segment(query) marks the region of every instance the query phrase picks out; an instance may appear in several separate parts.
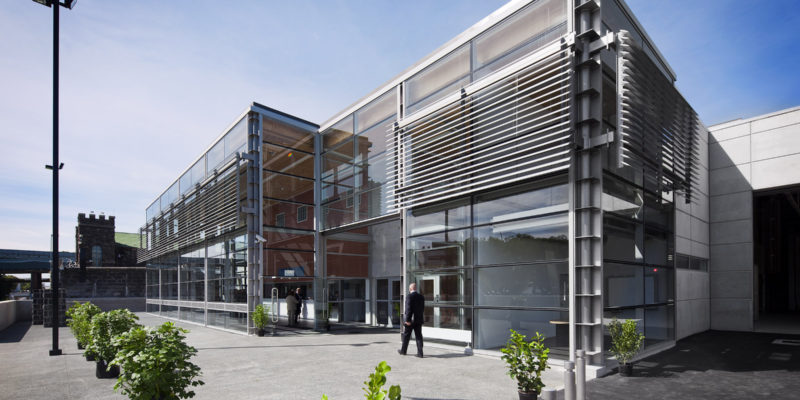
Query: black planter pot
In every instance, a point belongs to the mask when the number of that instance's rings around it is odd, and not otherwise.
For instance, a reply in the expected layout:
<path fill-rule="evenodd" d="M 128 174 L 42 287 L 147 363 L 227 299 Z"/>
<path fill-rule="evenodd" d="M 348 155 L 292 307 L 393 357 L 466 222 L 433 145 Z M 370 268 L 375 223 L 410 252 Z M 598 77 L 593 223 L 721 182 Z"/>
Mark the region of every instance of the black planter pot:
<path fill-rule="evenodd" d="M 80 350 L 86 349 L 84 348 L 86 347 L 79 342 L 77 344 L 77 348 Z"/>
<path fill-rule="evenodd" d="M 86 353 L 84 354 L 87 361 L 95 361 L 96 359 L 94 355 L 90 353 Z"/>
<path fill-rule="evenodd" d="M 259 329 L 258 329 L 256 333 L 257 333 L 257 336 L 262 337 L 265 335 L 265 332 L 263 328 Z"/>
<path fill-rule="evenodd" d="M 96 377 L 101 379 L 105 379 L 116 378 L 119 376 L 120 372 L 119 366 L 115 365 L 111 366 L 110 370 L 107 369 L 108 365 L 104 360 L 98 360 L 96 363 Z"/>
<path fill-rule="evenodd" d="M 619 367 L 619 374 L 622 376 L 628 377 L 633 376 L 633 364 L 631 363 L 627 363 L 625 364 L 621 364 Z"/>
<path fill-rule="evenodd" d="M 519 400 L 537 400 L 538 398 L 538 393 L 536 392 L 525 392 L 519 391 L 518 390 Z"/>

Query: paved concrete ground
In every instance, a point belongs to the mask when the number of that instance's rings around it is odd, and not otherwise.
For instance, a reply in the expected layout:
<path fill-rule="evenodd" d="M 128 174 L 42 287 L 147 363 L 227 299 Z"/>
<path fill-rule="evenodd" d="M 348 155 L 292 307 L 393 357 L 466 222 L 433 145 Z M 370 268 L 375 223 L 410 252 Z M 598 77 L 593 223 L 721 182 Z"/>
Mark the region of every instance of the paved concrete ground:
<path fill-rule="evenodd" d="M 637 363 L 633 377 L 621 377 L 617 373 L 587 383 L 587 397 L 593 399 L 613 398 L 628 399 L 800 399 L 800 335 L 708 331 L 679 341 L 674 348 L 647 358 Z M 797 345 L 773 344 L 774 339 L 788 339 L 797 341 Z"/>
<path fill-rule="evenodd" d="M 196 399 L 319 399 L 324 392 L 332 400 L 363 398 L 361 387 L 376 365 L 384 360 L 393 368 L 388 377 L 388 385 L 401 384 L 403 399 L 517 399 L 515 382 L 505 375 L 505 364 L 498 358 L 482 356 L 466 356 L 457 352 L 426 346 L 425 359 L 398 355 L 399 335 L 396 331 L 366 330 L 362 333 L 345 333 L 323 334 L 306 331 L 281 331 L 277 337 L 250 337 L 183 323 L 176 324 L 191 330 L 187 341 L 200 350 L 193 361 L 201 367 L 206 384 L 196 389 Z M 105 399 L 124 398 L 112 391 L 114 380 L 99 380 L 94 377 L 94 363 L 84 361 L 68 328 L 61 328 L 60 341 L 64 356 L 48 357 L 51 340 L 51 329 L 19 323 L 0 333 L 0 399 Z M 164 319 L 139 313 L 143 325 L 163 324 Z M 560 384 L 560 372 L 549 370 L 546 379 L 553 385 Z"/>

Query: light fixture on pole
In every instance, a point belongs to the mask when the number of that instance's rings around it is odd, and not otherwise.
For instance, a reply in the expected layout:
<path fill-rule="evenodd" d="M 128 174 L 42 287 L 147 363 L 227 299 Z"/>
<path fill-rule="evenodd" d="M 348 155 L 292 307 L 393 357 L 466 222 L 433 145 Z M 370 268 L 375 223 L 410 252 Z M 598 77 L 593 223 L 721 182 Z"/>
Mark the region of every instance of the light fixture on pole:
<path fill-rule="evenodd" d="M 46 168 L 53 171 L 53 219 L 52 248 L 51 277 L 52 311 L 52 348 L 49 353 L 52 357 L 63 353 L 58 345 L 59 313 L 59 272 L 58 219 L 58 171 L 64 166 L 59 161 L 58 111 L 59 99 L 59 8 L 64 7 L 71 10 L 78 0 L 32 0 L 35 2 L 50 7 L 54 4 L 53 11 L 53 163 Z"/>

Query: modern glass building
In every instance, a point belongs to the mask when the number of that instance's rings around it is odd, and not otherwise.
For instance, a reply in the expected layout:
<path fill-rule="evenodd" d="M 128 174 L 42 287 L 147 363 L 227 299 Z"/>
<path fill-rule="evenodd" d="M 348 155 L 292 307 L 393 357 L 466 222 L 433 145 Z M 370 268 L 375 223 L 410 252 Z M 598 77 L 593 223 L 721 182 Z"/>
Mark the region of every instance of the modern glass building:
<path fill-rule="evenodd" d="M 604 325 L 612 317 L 637 319 L 650 352 L 673 345 L 676 339 L 708 328 L 708 205 L 707 130 L 674 86 L 675 75 L 623 1 L 539 0 L 510 2 L 325 123 L 317 125 L 255 103 L 147 208 L 141 257 L 148 265 L 148 312 L 240 332 L 253 332 L 247 314 L 259 303 L 285 298 L 288 289 L 300 288 L 305 303 L 302 319 L 320 329 L 327 318 L 335 324 L 364 324 L 398 327 L 405 286 L 414 281 L 426 297 L 426 337 L 493 350 L 505 344 L 510 328 L 526 334 L 541 332 L 556 355 L 564 357 L 584 348 L 594 364 L 602 364 L 605 344 Z M 680 294 L 691 290 L 706 293 L 706 303 Z"/>

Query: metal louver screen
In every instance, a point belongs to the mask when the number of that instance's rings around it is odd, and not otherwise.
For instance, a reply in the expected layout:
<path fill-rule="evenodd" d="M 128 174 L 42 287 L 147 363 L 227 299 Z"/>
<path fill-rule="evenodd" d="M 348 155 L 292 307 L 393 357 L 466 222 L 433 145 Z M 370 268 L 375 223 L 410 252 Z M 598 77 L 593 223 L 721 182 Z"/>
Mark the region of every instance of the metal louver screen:
<path fill-rule="evenodd" d="M 619 165 L 647 165 L 657 170 L 660 188 L 666 191 L 676 190 L 685 193 L 687 203 L 691 198 L 692 192 L 697 189 L 698 177 L 700 131 L 706 129 L 700 121 L 696 113 L 644 51 L 632 38 L 628 32 L 620 31 L 618 39 L 619 46 L 618 71 L 618 127 L 620 135 Z"/>
<path fill-rule="evenodd" d="M 143 262 L 192 245 L 233 230 L 240 226 L 240 221 L 238 207 L 244 194 L 244 168 L 239 168 L 239 161 L 232 161 L 220 174 L 216 179 L 210 181 L 184 199 L 177 202 L 171 209 L 142 228 L 143 247 L 138 254 L 138 262 Z"/>
<path fill-rule="evenodd" d="M 390 207 L 400 209 L 433 202 L 562 170 L 568 170 L 570 149 L 572 143 L 570 110 L 571 66 L 570 53 L 566 50 L 559 50 L 541 58 L 531 65 L 490 85 L 470 93 L 466 87 L 460 100 L 444 106 L 390 134 L 394 156 L 389 165 L 391 179 L 389 194 Z"/>

